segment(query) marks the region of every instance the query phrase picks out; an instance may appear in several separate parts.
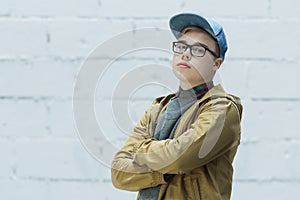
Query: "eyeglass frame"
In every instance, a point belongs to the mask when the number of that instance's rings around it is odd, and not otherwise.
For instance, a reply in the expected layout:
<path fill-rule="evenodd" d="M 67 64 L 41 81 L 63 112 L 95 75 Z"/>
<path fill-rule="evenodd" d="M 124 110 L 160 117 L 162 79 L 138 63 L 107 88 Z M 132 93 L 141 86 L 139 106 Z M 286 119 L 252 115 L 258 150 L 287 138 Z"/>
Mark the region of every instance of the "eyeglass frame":
<path fill-rule="evenodd" d="M 187 49 L 190 49 L 190 53 L 192 56 L 199 57 L 204 57 L 206 53 L 206 51 L 210 52 L 214 57 L 219 58 L 221 57 L 219 56 L 213 51 L 209 49 L 207 45 L 200 43 L 192 45 L 189 45 L 182 41 L 174 41 L 173 44 L 172 50 L 174 53 L 183 54 L 185 52 L 186 52 Z M 194 46 L 198 46 L 198 47 L 200 46 L 204 48 L 205 50 L 203 55 L 201 56 L 195 56 L 192 52 L 192 47 Z M 186 50 L 181 53 L 177 52 L 174 51 L 174 48 L 176 43 L 180 43 L 185 45 L 187 46 Z"/>

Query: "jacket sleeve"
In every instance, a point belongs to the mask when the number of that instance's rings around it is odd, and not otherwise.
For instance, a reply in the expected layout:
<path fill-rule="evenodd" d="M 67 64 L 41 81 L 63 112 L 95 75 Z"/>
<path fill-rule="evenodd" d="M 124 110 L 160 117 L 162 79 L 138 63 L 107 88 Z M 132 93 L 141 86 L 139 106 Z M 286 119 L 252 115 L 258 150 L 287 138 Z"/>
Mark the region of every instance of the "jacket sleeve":
<path fill-rule="evenodd" d="M 150 138 L 142 142 L 139 146 L 137 151 L 134 156 L 134 161 L 138 164 L 147 166 L 153 170 L 158 171 L 164 174 L 182 174 L 187 173 L 194 169 L 204 165 L 225 153 L 232 148 L 239 145 L 240 137 L 240 114 L 235 105 L 229 100 L 225 98 L 218 98 L 210 101 L 201 107 L 200 113 L 195 121 L 188 130 L 175 139 L 170 139 L 159 141 L 154 140 Z"/>
<path fill-rule="evenodd" d="M 162 173 L 155 171 L 151 169 L 145 165 L 140 165 L 133 161 L 133 153 L 137 150 L 137 146 L 147 138 L 152 137 L 147 133 L 147 129 L 149 122 L 149 110 L 147 110 L 131 134 L 128 138 L 121 150 L 117 152 L 112 162 L 111 171 L 112 182 L 115 187 L 121 189 L 131 191 L 138 191 L 144 188 L 153 187 L 165 183 Z"/>

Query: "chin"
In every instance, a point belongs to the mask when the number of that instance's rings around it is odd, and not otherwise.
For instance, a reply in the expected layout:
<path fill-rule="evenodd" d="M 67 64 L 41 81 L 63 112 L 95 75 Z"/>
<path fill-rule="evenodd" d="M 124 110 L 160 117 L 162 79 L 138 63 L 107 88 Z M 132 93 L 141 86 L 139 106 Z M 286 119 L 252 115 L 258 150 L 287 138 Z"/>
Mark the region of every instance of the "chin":
<path fill-rule="evenodd" d="M 177 79 L 181 80 L 182 81 L 186 81 L 186 75 L 181 72 L 178 70 L 173 68 L 173 73 Z"/>

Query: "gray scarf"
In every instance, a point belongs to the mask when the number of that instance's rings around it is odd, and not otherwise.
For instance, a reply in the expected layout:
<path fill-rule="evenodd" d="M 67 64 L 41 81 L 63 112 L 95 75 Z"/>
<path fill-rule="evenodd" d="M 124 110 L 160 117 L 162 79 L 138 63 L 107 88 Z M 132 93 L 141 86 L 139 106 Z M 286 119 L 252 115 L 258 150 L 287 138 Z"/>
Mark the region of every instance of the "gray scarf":
<path fill-rule="evenodd" d="M 213 82 L 209 82 L 209 87 L 205 87 L 208 85 L 203 84 L 193 88 L 189 90 L 183 90 L 180 88 L 175 98 L 171 99 L 165 111 L 160 114 L 157 120 L 157 124 L 154 131 L 154 138 L 158 140 L 173 139 L 175 132 L 181 117 L 188 108 L 192 105 L 199 99 L 213 86 Z M 161 186 L 146 188 L 141 190 L 139 200 L 157 200 Z M 164 177 L 166 181 L 170 180 L 173 176 L 172 174 L 165 174 Z M 197 94 L 194 92 L 197 91 Z"/>

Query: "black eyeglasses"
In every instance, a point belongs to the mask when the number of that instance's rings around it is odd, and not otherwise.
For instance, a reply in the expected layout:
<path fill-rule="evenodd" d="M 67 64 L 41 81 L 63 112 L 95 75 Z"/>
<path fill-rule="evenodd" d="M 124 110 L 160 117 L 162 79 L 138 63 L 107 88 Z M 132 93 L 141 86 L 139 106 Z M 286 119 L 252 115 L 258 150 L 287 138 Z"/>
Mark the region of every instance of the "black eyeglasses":
<path fill-rule="evenodd" d="M 205 55 L 206 51 L 208 51 L 215 57 L 217 58 L 221 57 L 219 56 L 214 52 L 211 50 L 205 45 L 200 43 L 195 45 L 189 45 L 183 42 L 179 41 L 175 42 L 173 42 L 173 51 L 174 53 L 183 54 L 189 47 L 191 55 L 194 56 L 199 57 L 203 57 Z"/>

